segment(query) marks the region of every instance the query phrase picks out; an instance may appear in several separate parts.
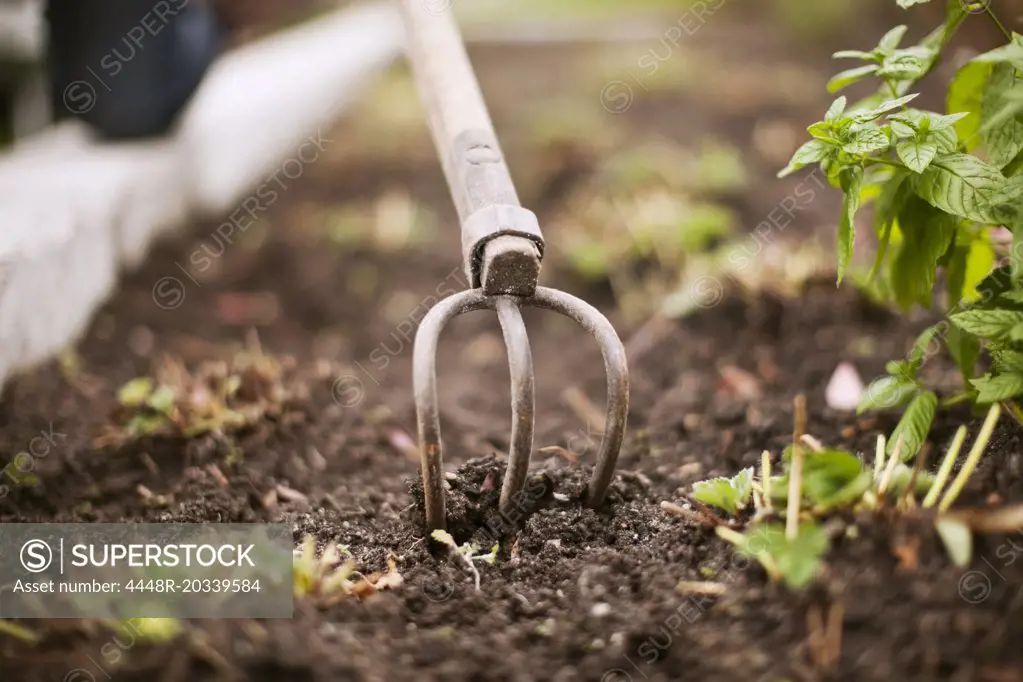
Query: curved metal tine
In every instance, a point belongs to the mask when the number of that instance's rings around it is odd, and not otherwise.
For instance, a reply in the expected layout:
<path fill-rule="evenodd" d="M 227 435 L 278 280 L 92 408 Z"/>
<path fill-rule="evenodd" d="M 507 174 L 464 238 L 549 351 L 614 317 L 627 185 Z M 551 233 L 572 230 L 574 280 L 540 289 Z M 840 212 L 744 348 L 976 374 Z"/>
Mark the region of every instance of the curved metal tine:
<path fill-rule="evenodd" d="M 445 529 L 446 523 L 446 508 L 444 490 L 442 448 L 436 382 L 436 352 L 440 334 L 449 321 L 460 314 L 490 307 L 491 303 L 479 289 L 471 289 L 447 297 L 432 307 L 422 320 L 414 341 L 413 360 L 413 382 L 417 419 L 427 530 Z"/>
<path fill-rule="evenodd" d="M 520 297 L 498 296 L 494 300 L 508 355 L 511 380 L 512 426 L 509 459 L 500 496 L 500 511 L 507 512 L 516 505 L 527 476 L 533 442 L 534 418 L 534 376 L 529 342 L 519 306 Z"/>
<path fill-rule="evenodd" d="M 554 310 L 572 318 L 596 339 L 600 347 L 607 377 L 607 406 L 605 432 L 603 436 L 595 469 L 589 485 L 587 504 L 591 507 L 599 506 L 604 500 L 614 472 L 624 435 L 628 412 L 629 384 L 626 354 L 622 343 L 610 322 L 594 307 L 582 300 L 564 292 L 544 287 L 537 287 L 535 295 L 521 300 L 522 304 Z"/>

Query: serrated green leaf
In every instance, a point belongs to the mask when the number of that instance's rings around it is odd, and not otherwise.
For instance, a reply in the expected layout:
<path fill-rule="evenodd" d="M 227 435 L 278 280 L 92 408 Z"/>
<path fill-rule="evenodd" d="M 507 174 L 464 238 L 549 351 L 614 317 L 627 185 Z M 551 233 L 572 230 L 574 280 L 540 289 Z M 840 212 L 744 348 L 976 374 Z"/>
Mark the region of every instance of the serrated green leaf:
<path fill-rule="evenodd" d="M 839 177 L 842 189 L 845 194 L 838 229 L 838 249 L 837 280 L 840 284 L 849 265 L 853 254 L 855 238 L 855 216 L 860 206 L 860 194 L 863 176 L 863 169 L 857 165 L 842 170 Z"/>
<path fill-rule="evenodd" d="M 869 280 L 873 281 L 877 274 L 889 248 L 894 223 L 899 212 L 912 194 L 912 188 L 907 181 L 908 175 L 904 170 L 898 170 L 886 181 L 875 202 L 874 215 L 874 229 L 879 238 L 879 243 L 872 268 L 869 275 Z"/>
<path fill-rule="evenodd" d="M 952 322 L 970 333 L 982 338 L 997 340 L 1007 337 L 1012 328 L 1023 322 L 1023 311 L 1003 310 L 992 310 L 972 309 L 951 315 Z"/>
<path fill-rule="evenodd" d="M 980 341 L 977 336 L 962 329 L 956 324 L 950 323 L 946 335 L 945 342 L 950 354 L 960 370 L 965 380 L 972 378 L 974 369 L 980 353 Z"/>
<path fill-rule="evenodd" d="M 907 25 L 899 25 L 888 31 L 880 40 L 877 47 L 884 52 L 892 52 L 898 47 L 907 30 Z"/>
<path fill-rule="evenodd" d="M 916 394 L 919 388 L 913 380 L 901 375 L 885 376 L 875 379 L 866 389 L 857 408 L 857 413 L 861 414 L 868 411 L 886 410 L 904 405 Z"/>
<path fill-rule="evenodd" d="M 845 110 L 847 103 L 847 98 L 844 96 L 840 96 L 830 105 L 825 115 L 825 122 L 832 122 L 837 120 Z"/>
<path fill-rule="evenodd" d="M 974 61 L 968 63 L 959 69 L 950 85 L 946 99 L 946 110 L 950 114 L 954 112 L 968 114 L 955 123 L 955 130 L 966 151 L 970 151 L 981 142 L 978 132 L 980 125 L 983 97 L 988 81 L 992 75 L 993 65 L 988 63 L 979 63 Z"/>
<path fill-rule="evenodd" d="M 872 126 L 869 126 L 852 131 L 852 138 L 842 146 L 842 150 L 848 154 L 857 155 L 865 155 L 888 148 L 890 145 L 890 140 L 883 130 Z"/>
<path fill-rule="evenodd" d="M 863 465 L 856 456 L 846 451 L 838 450 L 825 450 L 820 452 L 808 452 L 804 455 L 802 492 L 805 498 L 813 506 L 819 508 L 827 508 L 841 502 L 835 497 L 844 491 L 848 494 L 846 488 L 858 478 L 863 471 Z"/>
<path fill-rule="evenodd" d="M 915 456 L 924 442 L 930 430 L 937 408 L 937 397 L 933 392 L 923 391 L 909 405 L 887 442 L 887 455 L 892 455 L 897 444 L 901 438 L 900 461 L 908 461 Z"/>
<path fill-rule="evenodd" d="M 793 155 L 787 166 L 778 173 L 779 178 L 784 177 L 812 163 L 818 162 L 824 159 L 833 151 L 834 147 L 820 140 L 815 139 L 807 142 L 800 146 Z"/>
<path fill-rule="evenodd" d="M 765 554 L 773 565 L 767 570 L 776 569 L 789 587 L 793 589 L 800 589 L 813 581 L 819 568 L 821 559 L 829 547 L 829 539 L 826 531 L 814 524 L 803 524 L 798 527 L 796 537 L 790 542 L 786 536 L 784 526 L 776 523 L 765 523 L 749 528 L 745 535 L 745 543 L 739 548 L 743 553 L 762 562 Z"/>
<path fill-rule="evenodd" d="M 826 86 L 828 92 L 833 93 L 837 92 L 878 72 L 879 66 L 875 64 L 869 64 L 842 71 L 832 77 L 828 82 Z"/>
<path fill-rule="evenodd" d="M 910 50 L 900 50 L 885 58 L 882 63 L 881 68 L 877 70 L 877 75 L 882 78 L 903 81 L 914 81 L 923 77 L 926 73 L 934 54 L 922 49 L 912 49 Z"/>
<path fill-rule="evenodd" d="M 452 536 L 447 531 L 439 529 L 431 531 L 431 538 L 436 541 L 448 546 L 453 549 L 457 550 L 458 548 L 457 544 Z"/>
<path fill-rule="evenodd" d="M 1019 82 L 1015 74 L 1016 69 L 1010 64 L 995 64 L 982 99 L 981 111 L 980 134 L 990 163 L 997 168 L 1004 168 L 1023 148 L 1023 120 L 1018 115 L 1023 109 L 1023 98 L 1012 97 L 1023 90 L 1017 87 Z"/>
<path fill-rule="evenodd" d="M 908 356 L 907 370 L 914 378 L 928 357 L 936 351 L 930 347 L 935 337 L 942 329 L 944 325 L 940 323 L 928 327 L 918 336 Z"/>
<path fill-rule="evenodd" d="M 919 93 L 914 93 L 891 100 L 884 101 L 879 105 L 874 108 L 863 111 L 858 111 L 849 115 L 855 122 L 862 123 L 872 121 L 881 116 L 887 113 L 903 106 L 917 97 Z"/>
<path fill-rule="evenodd" d="M 1012 64 L 1015 68 L 1023 70 L 1023 36 L 1014 32 L 1011 42 L 975 57 L 970 63 L 1003 64 Z"/>
<path fill-rule="evenodd" d="M 917 194 L 933 206 L 945 212 L 980 222 L 992 222 L 991 200 L 1006 180 L 997 169 L 968 154 L 955 153 L 936 157 L 920 176 L 917 186 Z"/>
<path fill-rule="evenodd" d="M 956 232 L 958 219 L 934 208 L 918 197 L 914 196 L 906 201 L 898 217 L 898 222 L 903 238 L 903 243 L 893 260 L 891 275 L 893 292 L 899 305 L 907 310 L 918 304 L 926 308 L 931 307 L 938 262 L 948 249 Z"/>
<path fill-rule="evenodd" d="M 714 506 L 734 515 L 748 503 L 752 495 L 753 468 L 745 468 L 732 478 L 716 478 L 697 482 L 693 484 L 692 497 L 701 503 Z"/>
<path fill-rule="evenodd" d="M 994 375 L 988 374 L 979 378 L 973 379 L 969 382 L 978 392 L 976 399 L 977 404 L 988 404 L 1014 398 L 1023 394 L 1023 374 L 1013 373 Z"/>
<path fill-rule="evenodd" d="M 933 160 L 937 154 L 938 149 L 936 143 L 929 141 L 918 141 L 914 139 L 899 141 L 896 147 L 897 155 L 909 169 L 917 173 L 922 173 Z"/>

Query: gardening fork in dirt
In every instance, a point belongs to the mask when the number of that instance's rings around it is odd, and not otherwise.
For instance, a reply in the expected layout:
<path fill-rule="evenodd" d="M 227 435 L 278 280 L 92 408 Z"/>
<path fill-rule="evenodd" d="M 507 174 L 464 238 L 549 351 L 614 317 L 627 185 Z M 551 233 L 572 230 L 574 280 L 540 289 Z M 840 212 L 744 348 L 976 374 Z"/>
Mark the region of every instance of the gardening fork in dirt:
<path fill-rule="evenodd" d="M 435 363 L 439 334 L 450 320 L 463 313 L 484 309 L 496 310 L 509 356 L 512 408 L 512 430 L 508 465 L 501 491 L 499 507 L 504 513 L 516 505 L 526 480 L 533 441 L 534 417 L 534 389 L 531 351 L 519 308 L 524 305 L 555 310 L 575 320 L 599 342 L 607 377 L 607 408 L 605 429 L 585 502 L 592 507 L 603 503 L 612 478 L 624 434 L 628 408 L 628 374 L 624 347 L 609 321 L 591 305 L 564 292 L 536 286 L 545 244 L 535 215 L 520 204 L 480 90 L 448 2 L 440 9 L 433 0 L 401 0 L 413 73 L 428 114 L 430 128 L 461 223 L 463 263 L 472 288 L 441 300 L 423 319 L 414 341 L 413 378 L 428 530 L 443 529 L 446 524 L 443 465 Z"/>

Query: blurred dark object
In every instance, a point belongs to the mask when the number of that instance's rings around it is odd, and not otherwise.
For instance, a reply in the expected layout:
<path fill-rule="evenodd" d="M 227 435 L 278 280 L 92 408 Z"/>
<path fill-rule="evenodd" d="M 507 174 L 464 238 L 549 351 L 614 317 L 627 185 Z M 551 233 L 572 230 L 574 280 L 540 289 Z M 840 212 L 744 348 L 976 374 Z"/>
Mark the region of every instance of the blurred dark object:
<path fill-rule="evenodd" d="M 278 0 L 209 0 L 232 44 L 247 41 L 283 26 L 309 17 L 329 9 L 336 9 L 349 3 L 342 0 L 291 0 L 285 3 Z"/>
<path fill-rule="evenodd" d="M 220 52 L 221 32 L 213 7 L 199 0 L 150 0 L 143 4 L 136 0 L 49 0 L 47 7 L 51 105 L 55 120 L 77 117 L 93 126 L 104 138 L 123 139 L 157 136 L 167 132 L 200 83 L 209 66 Z"/>

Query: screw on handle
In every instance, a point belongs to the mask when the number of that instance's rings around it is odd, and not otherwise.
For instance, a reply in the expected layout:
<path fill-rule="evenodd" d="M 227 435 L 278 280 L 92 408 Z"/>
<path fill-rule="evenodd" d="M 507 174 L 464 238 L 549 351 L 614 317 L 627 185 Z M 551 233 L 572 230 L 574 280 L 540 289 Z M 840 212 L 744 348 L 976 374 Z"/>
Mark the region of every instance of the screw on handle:
<path fill-rule="evenodd" d="M 450 9 L 440 11 L 422 0 L 400 0 L 407 33 L 408 54 L 419 92 L 426 109 L 431 132 L 462 227 L 463 262 L 473 288 L 482 287 L 487 295 L 505 294 L 532 295 L 535 289 L 544 247 L 543 238 L 535 214 L 521 206 L 463 41 Z"/>

